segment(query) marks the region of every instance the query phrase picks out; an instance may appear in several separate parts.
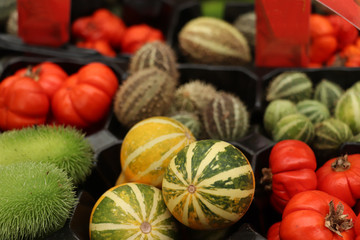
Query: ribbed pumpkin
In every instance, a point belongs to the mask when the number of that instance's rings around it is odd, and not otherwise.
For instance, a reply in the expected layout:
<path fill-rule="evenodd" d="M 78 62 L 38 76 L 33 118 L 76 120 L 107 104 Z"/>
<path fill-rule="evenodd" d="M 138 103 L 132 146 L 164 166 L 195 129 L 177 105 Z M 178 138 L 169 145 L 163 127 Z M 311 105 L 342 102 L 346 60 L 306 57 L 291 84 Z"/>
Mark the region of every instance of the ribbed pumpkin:
<path fill-rule="evenodd" d="M 227 227 L 238 221 L 247 211 L 253 199 L 255 186 L 254 175 L 251 166 L 246 158 L 241 151 L 229 143 L 224 141 L 207 139 L 194 142 L 182 149 L 170 162 L 163 179 L 162 190 L 165 203 L 172 214 L 178 221 L 191 228 L 200 230 L 205 229 L 219 229 Z"/>
<path fill-rule="evenodd" d="M 123 141 L 120 152 L 121 166 L 126 180 L 130 182 L 139 182 L 149 184 L 157 187 L 161 187 L 162 179 L 170 159 L 174 157 L 183 147 L 195 141 L 195 139 L 189 129 L 179 122 L 171 118 L 158 116 L 145 119 L 139 122 L 132 127 L 126 135 Z"/>
<path fill-rule="evenodd" d="M 90 239 L 94 240 L 113 239 L 121 240 L 124 239 L 175 239 L 177 235 L 177 230 L 174 219 L 164 203 L 161 191 L 155 187 L 146 184 L 134 183 L 125 183 L 109 189 L 98 199 L 92 210 L 90 218 Z"/>

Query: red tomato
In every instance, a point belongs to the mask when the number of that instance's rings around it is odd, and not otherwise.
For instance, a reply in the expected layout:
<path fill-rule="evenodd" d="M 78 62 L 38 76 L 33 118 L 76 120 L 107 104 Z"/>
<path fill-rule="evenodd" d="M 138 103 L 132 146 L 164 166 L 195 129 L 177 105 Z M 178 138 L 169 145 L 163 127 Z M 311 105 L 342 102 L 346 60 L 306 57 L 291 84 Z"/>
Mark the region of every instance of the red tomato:
<path fill-rule="evenodd" d="M 53 95 L 60 87 L 64 83 L 68 76 L 68 75 L 58 64 L 50 62 L 44 62 L 32 67 L 30 67 L 18 70 L 15 75 L 21 76 L 25 76 L 33 78 L 34 80 L 38 82 L 50 99 Z"/>
<path fill-rule="evenodd" d="M 358 36 L 358 31 L 356 27 L 355 27 L 341 16 L 336 14 L 332 14 L 327 16 L 327 17 L 329 21 L 332 25 L 334 29 L 334 34 L 337 39 L 338 45 L 338 49 L 340 50 L 344 48 L 346 46 L 355 43 L 356 40 Z"/>
<path fill-rule="evenodd" d="M 34 81 L 32 78 L 13 75 L 4 79 L 0 85 L 0 129 L 5 130 L 18 129 L 34 125 L 44 124 L 46 121 L 50 106 L 48 97 L 38 82 Z"/>
<path fill-rule="evenodd" d="M 316 160 L 315 155 L 311 148 L 304 142 L 297 140 L 290 139 L 281 141 L 275 144 L 271 151 L 269 158 L 269 164 L 272 174 L 272 192 L 270 200 L 274 208 L 281 213 L 289 200 L 296 194 L 303 191 L 312 190 L 316 189 L 317 185 L 317 180 L 315 172 L 316 166 Z"/>
<path fill-rule="evenodd" d="M 351 154 L 328 160 L 324 165 L 319 168 L 316 172 L 318 183 L 318 189 L 325 192 L 337 197 L 348 204 L 349 206 L 353 207 L 358 199 L 360 199 L 360 154 Z"/>
<path fill-rule="evenodd" d="M 134 53 L 141 47 L 146 43 L 150 42 L 159 41 L 163 41 L 165 40 L 164 36 L 161 31 L 146 24 L 140 24 L 138 25 L 134 25 L 127 28 L 125 32 L 124 37 L 122 41 L 122 49 L 121 49 L 123 53 L 130 53 L 130 54 Z"/>
<path fill-rule="evenodd" d="M 84 66 L 76 73 L 69 77 L 65 84 L 55 93 L 52 99 L 52 110 L 56 123 L 74 126 L 80 128 L 86 128 L 102 120 L 108 112 L 114 96 L 118 87 L 118 80 L 111 68 L 101 63 L 91 63 Z"/>
<path fill-rule="evenodd" d="M 268 229 L 267 236 L 267 240 L 280 240 L 280 236 L 279 234 L 281 222 L 277 222 L 275 223 Z"/>
<path fill-rule="evenodd" d="M 356 216 L 351 207 L 337 198 L 319 190 L 312 190 L 299 193 L 292 198 L 290 200 L 284 210 L 280 227 L 280 240 L 337 240 L 351 240 L 355 239 L 355 231 L 352 226 Z M 334 229 L 338 228 L 338 233 L 331 230 L 331 225 Z M 333 208 L 331 208 L 331 201 L 333 204 Z M 341 204 L 343 207 L 343 212 L 341 209 Z M 343 229 L 338 225 L 342 225 Z M 340 233 L 342 237 L 338 235 Z"/>

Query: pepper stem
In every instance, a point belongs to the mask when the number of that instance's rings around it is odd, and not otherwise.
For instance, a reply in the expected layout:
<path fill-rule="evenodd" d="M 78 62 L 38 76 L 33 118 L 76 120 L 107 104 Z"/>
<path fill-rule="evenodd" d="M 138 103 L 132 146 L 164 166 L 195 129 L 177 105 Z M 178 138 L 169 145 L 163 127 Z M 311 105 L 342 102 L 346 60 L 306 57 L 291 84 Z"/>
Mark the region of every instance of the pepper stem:
<path fill-rule="evenodd" d="M 26 69 L 26 71 L 24 75 L 26 77 L 28 77 L 34 79 L 36 81 L 38 81 L 40 77 L 39 76 L 41 71 L 41 67 L 38 67 L 34 72 L 33 70 L 33 66 L 29 65 Z"/>
<path fill-rule="evenodd" d="M 328 229 L 342 237 L 341 232 L 345 231 L 352 228 L 353 224 L 352 219 L 348 219 L 347 216 L 349 215 L 345 215 L 343 214 L 344 208 L 340 201 L 337 207 L 335 211 L 335 209 L 333 201 L 331 200 L 329 204 L 329 212 L 326 216 L 325 219 L 325 225 Z"/>
<path fill-rule="evenodd" d="M 343 156 L 341 156 L 337 158 L 336 159 L 331 165 L 332 170 L 336 172 L 340 172 L 348 170 L 350 168 L 351 164 L 348 160 L 348 155 L 346 154 Z"/>

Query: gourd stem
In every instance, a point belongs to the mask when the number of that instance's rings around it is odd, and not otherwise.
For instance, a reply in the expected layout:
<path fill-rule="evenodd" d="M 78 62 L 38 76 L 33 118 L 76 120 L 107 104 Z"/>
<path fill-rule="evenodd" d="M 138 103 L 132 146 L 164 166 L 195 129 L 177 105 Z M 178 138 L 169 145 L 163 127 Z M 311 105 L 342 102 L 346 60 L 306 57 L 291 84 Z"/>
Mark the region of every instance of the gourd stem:
<path fill-rule="evenodd" d="M 270 168 L 262 168 L 262 175 L 263 175 L 260 180 L 260 184 L 264 184 L 265 185 L 264 188 L 266 190 L 271 191 L 272 187 L 272 172 Z"/>
<path fill-rule="evenodd" d="M 351 164 L 348 160 L 348 155 L 346 154 L 343 156 L 341 156 L 337 158 L 336 159 L 331 165 L 332 170 L 338 172 L 340 172 L 348 170 L 350 168 Z"/>
<path fill-rule="evenodd" d="M 152 228 L 150 223 L 145 221 L 146 222 L 142 222 L 140 226 L 140 230 L 144 233 L 146 234 L 151 232 Z"/>
<path fill-rule="evenodd" d="M 333 201 L 331 200 L 329 204 L 329 213 L 326 215 L 325 220 L 325 225 L 328 229 L 342 237 L 341 232 L 345 231 L 352 228 L 353 224 L 352 219 L 347 219 L 348 215 L 343 215 L 344 207 L 340 201 L 337 206 L 336 211 L 335 209 Z"/>
<path fill-rule="evenodd" d="M 191 192 L 191 194 L 196 192 L 196 187 L 193 185 L 189 185 L 187 189 L 190 194 Z"/>

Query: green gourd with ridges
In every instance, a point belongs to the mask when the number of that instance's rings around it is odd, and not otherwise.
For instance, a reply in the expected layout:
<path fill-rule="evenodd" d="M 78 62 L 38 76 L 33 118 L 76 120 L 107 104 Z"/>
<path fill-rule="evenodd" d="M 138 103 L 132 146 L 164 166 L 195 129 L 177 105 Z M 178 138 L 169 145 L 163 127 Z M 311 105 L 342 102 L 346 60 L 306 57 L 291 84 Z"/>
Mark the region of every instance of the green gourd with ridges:
<path fill-rule="evenodd" d="M 360 93 L 360 81 L 358 81 L 354 83 L 350 88 L 355 90 L 356 92 Z"/>
<path fill-rule="evenodd" d="M 63 169 L 58 168 L 55 164 L 28 161 L 6 165 L 0 165 L 0 239 L 4 240 L 27 239 L 43 239 L 62 228 L 69 217 L 77 201 L 72 180 Z"/>
<path fill-rule="evenodd" d="M 280 74 L 270 81 L 269 87 L 268 87 L 266 95 L 266 100 L 271 101 L 277 99 L 287 99 L 296 102 L 298 102 L 302 100 L 311 98 L 313 89 L 312 90 L 313 85 L 311 80 L 305 73 L 301 72 L 292 71 L 288 71 Z"/>
<path fill-rule="evenodd" d="M 177 68 L 176 56 L 174 50 L 170 46 L 163 42 L 156 41 L 154 42 L 150 42 L 143 45 L 140 49 L 136 51 L 134 55 L 131 57 L 129 65 L 129 72 L 134 73 L 142 69 L 152 67 L 156 67 L 161 70 L 167 73 L 175 79 L 178 79 L 179 75 Z"/>
<path fill-rule="evenodd" d="M 90 218 L 90 239 L 95 240 L 115 239 L 119 240 L 132 239 L 176 239 L 178 235 L 175 220 L 167 208 L 164 202 L 161 190 L 153 186 L 139 183 L 125 183 L 109 189 L 98 199 L 92 210 Z"/>
<path fill-rule="evenodd" d="M 294 113 L 296 114 L 291 114 L 284 117 L 280 119 L 273 130 L 272 135 L 273 140 L 277 142 L 282 140 L 289 139 L 293 139 L 300 140 L 307 143 L 311 143 L 314 137 L 314 127 L 312 122 L 304 115 L 299 113 Z"/>
<path fill-rule="evenodd" d="M 116 118 L 125 127 L 130 128 L 138 122 L 150 117 L 165 115 L 171 106 L 176 88 L 177 81 L 165 72 L 155 67 L 151 67 L 137 71 L 126 79 L 120 86 L 115 96 L 114 105 L 113 107 Z"/>
<path fill-rule="evenodd" d="M 336 105 L 334 114 L 335 118 L 336 118 L 346 123 L 351 129 L 354 135 L 360 133 L 360 94 L 353 89 L 349 89 L 341 96 Z"/>
<path fill-rule="evenodd" d="M 170 162 L 163 178 L 162 190 L 165 203 L 170 211 L 176 219 L 185 225 L 193 229 L 205 230 L 214 229 L 222 229 L 230 226 L 242 218 L 247 211 L 254 197 L 255 183 L 254 175 L 250 164 L 242 152 L 237 148 L 229 143 L 224 141 L 207 139 L 198 141 L 190 144 L 181 150 Z"/>
<path fill-rule="evenodd" d="M 0 165 L 9 165 L 15 163 L 31 161 L 38 162 L 47 162 L 55 164 L 59 168 L 64 169 L 73 180 L 75 185 L 84 182 L 87 176 L 89 176 L 94 165 L 94 155 L 93 150 L 90 144 L 86 139 L 84 134 L 73 127 L 42 125 L 39 126 L 23 128 L 18 130 L 7 131 L 0 134 Z"/>
<path fill-rule="evenodd" d="M 348 125 L 343 122 L 335 118 L 331 118 L 318 123 L 315 126 L 315 137 L 313 143 L 313 147 L 317 149 L 324 150 L 335 150 L 339 148 L 341 144 L 352 139 L 353 135 L 351 130 Z"/>
<path fill-rule="evenodd" d="M 179 112 L 179 113 L 172 115 L 169 117 L 178 121 L 188 128 L 192 134 L 193 134 L 196 139 L 199 139 L 203 134 L 202 135 L 203 129 L 203 125 L 200 119 L 196 114 L 188 112 Z"/>
<path fill-rule="evenodd" d="M 340 97 L 344 92 L 344 91 L 341 86 L 337 84 L 326 79 L 322 79 L 316 86 L 314 91 L 314 95 L 313 99 L 317 100 L 325 105 L 326 105 L 330 112 L 331 113 L 333 113 L 336 103 Z"/>
<path fill-rule="evenodd" d="M 278 99 L 270 102 L 268 106 L 266 107 L 263 119 L 264 127 L 267 133 L 271 135 L 271 133 L 273 130 L 277 122 L 283 117 L 290 114 L 297 113 L 296 105 L 292 101 L 284 99 Z"/>
<path fill-rule="evenodd" d="M 213 100 L 205 109 L 202 116 L 203 121 L 205 130 L 207 134 L 210 138 L 228 141 L 233 141 L 237 140 L 242 137 L 246 134 L 249 128 L 249 124 L 250 118 L 246 106 L 240 99 L 240 98 L 232 94 L 225 92 L 220 92 Z"/>
<path fill-rule="evenodd" d="M 322 103 L 316 100 L 309 99 L 298 102 L 296 106 L 298 111 L 298 112 L 304 115 L 309 118 L 312 123 L 317 123 L 327 119 L 330 118 L 330 113 L 327 107 Z"/>

